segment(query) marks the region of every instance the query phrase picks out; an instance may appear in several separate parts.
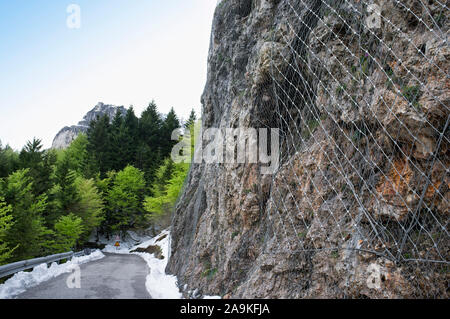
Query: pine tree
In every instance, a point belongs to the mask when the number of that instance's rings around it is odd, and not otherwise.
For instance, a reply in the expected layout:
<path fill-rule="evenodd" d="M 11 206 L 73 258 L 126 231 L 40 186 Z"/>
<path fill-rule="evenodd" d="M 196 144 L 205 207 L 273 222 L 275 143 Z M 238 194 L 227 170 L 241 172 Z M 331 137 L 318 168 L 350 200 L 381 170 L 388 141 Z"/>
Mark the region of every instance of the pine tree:
<path fill-rule="evenodd" d="M 11 214 L 12 208 L 10 205 L 6 205 L 3 198 L 0 197 L 0 265 L 2 265 L 9 259 L 10 259 L 14 251 L 18 247 L 11 248 L 6 240 L 7 233 L 9 229 L 13 226 L 13 218 Z"/>
<path fill-rule="evenodd" d="M 56 155 L 52 152 L 45 152 L 41 150 L 43 146 L 40 140 L 35 138 L 31 141 L 28 141 L 22 150 L 19 155 L 20 165 L 21 169 L 28 169 L 29 174 L 33 181 L 33 193 L 38 196 L 47 193 L 51 187 L 51 176 L 53 168 L 52 167 L 56 161 Z"/>
<path fill-rule="evenodd" d="M 171 136 L 172 138 L 172 133 L 175 129 L 180 128 L 180 123 L 178 118 L 173 108 L 172 107 L 170 111 L 167 115 L 163 123 L 162 130 L 161 129 L 162 147 L 162 157 L 165 158 L 170 155 L 171 152 L 173 147 L 177 142 L 178 141 L 172 141 Z"/>
<path fill-rule="evenodd" d="M 139 121 L 139 146 L 136 155 L 136 167 L 140 169 L 144 172 L 147 186 L 150 187 L 154 178 L 156 170 L 160 164 L 161 158 L 161 147 L 162 143 L 161 136 L 161 130 L 163 122 L 160 114 L 158 113 L 156 104 L 153 100 L 143 112 Z"/>
<path fill-rule="evenodd" d="M 54 207 L 56 208 L 52 218 L 54 222 L 55 215 L 67 214 L 71 212 L 78 203 L 80 199 L 78 191 L 75 182 L 77 176 L 75 171 L 70 169 L 70 157 L 65 156 L 60 164 L 59 163 L 56 169 L 55 176 L 56 185 L 55 186 L 52 193 L 54 196 L 56 203 Z"/>
<path fill-rule="evenodd" d="M 41 151 L 42 147 L 41 140 L 35 138 L 31 141 L 28 141 L 24 147 L 23 148 L 20 154 L 20 158 L 22 166 L 33 166 L 42 161 L 43 151 Z"/>
<path fill-rule="evenodd" d="M 111 125 L 110 150 L 111 154 L 113 154 L 112 158 L 112 162 L 111 169 L 118 171 L 123 169 L 127 164 L 127 160 L 130 158 L 127 154 L 128 149 L 125 146 L 130 142 L 128 139 L 128 129 L 126 128 L 122 113 L 117 112 L 113 120 Z"/>
<path fill-rule="evenodd" d="M 4 148 L 0 145 L 0 262 L 31 258 L 72 249 L 87 240 L 93 229 L 98 228 L 107 233 L 118 231 L 124 231 L 130 227 L 139 226 L 147 221 L 144 206 L 152 214 L 162 214 L 172 209 L 187 173 L 186 164 L 176 164 L 168 157 L 176 141 L 171 140 L 172 132 L 181 126 L 173 107 L 164 119 L 157 109 L 156 104 L 153 100 L 142 113 L 140 118 L 137 118 L 132 107 L 124 114 L 117 113 L 111 122 L 107 114 L 92 121 L 86 134 L 80 134 L 66 150 L 44 150 L 41 141 L 35 138 L 24 146 L 20 153 L 16 153 L 8 146 Z M 187 123 L 188 127 L 192 127 L 196 117 L 193 109 Z"/>
<path fill-rule="evenodd" d="M 152 147 L 142 142 L 138 147 L 136 157 L 137 167 L 143 171 L 144 173 L 147 188 L 150 188 L 154 180 L 156 171 L 160 162 L 161 154 L 160 149 L 152 149 Z"/>
<path fill-rule="evenodd" d="M 11 213 L 15 222 L 9 229 L 6 234 L 6 241 L 10 243 L 10 247 L 17 247 L 13 254 L 14 260 L 22 260 L 36 257 L 44 255 L 50 252 L 50 248 L 53 232 L 46 227 L 42 216 L 47 207 L 47 198 L 45 195 L 37 196 L 33 193 L 32 180 L 27 169 L 17 171 L 12 174 L 5 180 L 1 182 L 0 191 L 6 202 L 12 208 Z"/>
<path fill-rule="evenodd" d="M 9 145 L 5 145 L 7 146 L 3 148 L 0 140 L 0 178 L 3 178 L 8 176 L 13 172 L 18 169 L 19 169 L 19 156 Z"/>
<path fill-rule="evenodd" d="M 165 192 L 168 181 L 171 179 L 174 169 L 174 162 L 169 158 L 167 158 L 164 162 L 162 166 L 160 166 L 156 173 L 156 177 L 154 182 L 153 185 L 154 193 L 161 195 L 165 195 Z"/>
<path fill-rule="evenodd" d="M 194 125 L 197 119 L 197 117 L 194 109 L 192 109 L 190 115 L 188 119 L 184 125 L 185 128 L 189 128 L 193 125 Z"/>
<path fill-rule="evenodd" d="M 109 116 L 105 115 L 91 122 L 87 132 L 88 142 L 87 146 L 88 156 L 88 177 L 93 177 L 98 171 L 102 177 L 106 176 L 106 173 L 112 169 L 112 157 L 113 155 L 111 151 L 111 128 Z"/>
<path fill-rule="evenodd" d="M 135 165 L 135 161 L 138 144 L 139 120 L 135 114 L 132 105 L 128 110 L 125 116 L 124 121 L 124 127 L 122 128 L 123 140 L 123 144 L 122 146 L 124 155 L 122 168 L 128 165 Z"/>
<path fill-rule="evenodd" d="M 139 122 L 139 139 L 147 145 L 151 147 L 155 150 L 161 146 L 161 140 L 160 133 L 162 126 L 163 122 L 161 116 L 157 110 L 157 106 L 153 100 L 148 106 L 142 113 Z"/>

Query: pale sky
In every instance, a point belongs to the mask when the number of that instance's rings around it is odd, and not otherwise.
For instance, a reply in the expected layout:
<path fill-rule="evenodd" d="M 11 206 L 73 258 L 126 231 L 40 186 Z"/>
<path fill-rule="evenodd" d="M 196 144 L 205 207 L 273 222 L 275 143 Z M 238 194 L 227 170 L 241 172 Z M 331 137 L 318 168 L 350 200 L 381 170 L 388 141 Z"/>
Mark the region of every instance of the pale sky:
<path fill-rule="evenodd" d="M 138 116 L 153 98 L 157 104 L 160 112 L 167 113 L 172 106 L 180 117 L 187 118 L 193 106 L 199 114 L 201 108 L 200 99 L 206 81 L 208 49 L 213 15 L 217 0 L 91 0 L 68 1 L 40 0 L 0 0 L 0 140 L 18 150 L 29 140 L 35 137 L 42 139 L 45 147 L 50 147 L 54 137 L 61 128 L 75 124 L 99 102 L 127 107 L 133 105 Z M 79 29 L 69 29 L 66 22 L 70 14 L 66 11 L 69 4 L 77 4 L 81 10 L 81 25 Z"/>

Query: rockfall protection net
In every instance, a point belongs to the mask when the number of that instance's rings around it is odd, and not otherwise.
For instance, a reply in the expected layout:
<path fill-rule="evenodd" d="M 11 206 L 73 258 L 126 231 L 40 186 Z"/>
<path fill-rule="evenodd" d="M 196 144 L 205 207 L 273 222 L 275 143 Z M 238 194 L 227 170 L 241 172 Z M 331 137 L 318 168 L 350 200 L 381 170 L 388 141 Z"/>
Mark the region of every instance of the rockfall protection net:
<path fill-rule="evenodd" d="M 449 12 L 449 2 L 436 0 L 376 1 L 356 0 L 350 1 L 287 0 L 280 2 L 286 12 L 273 29 L 268 43 L 270 55 L 270 87 L 265 94 L 271 95 L 277 108 L 266 111 L 273 122 L 266 126 L 281 128 L 281 166 L 273 178 L 269 207 L 272 223 L 282 225 L 285 232 L 277 233 L 277 239 L 288 251 L 321 252 L 345 265 L 347 259 L 370 265 L 379 273 L 372 282 L 375 290 L 391 281 L 398 285 L 398 295 L 414 297 L 446 297 L 448 292 L 449 266 L 449 202 L 450 198 L 449 79 L 448 69 L 450 52 L 447 41 Z"/>

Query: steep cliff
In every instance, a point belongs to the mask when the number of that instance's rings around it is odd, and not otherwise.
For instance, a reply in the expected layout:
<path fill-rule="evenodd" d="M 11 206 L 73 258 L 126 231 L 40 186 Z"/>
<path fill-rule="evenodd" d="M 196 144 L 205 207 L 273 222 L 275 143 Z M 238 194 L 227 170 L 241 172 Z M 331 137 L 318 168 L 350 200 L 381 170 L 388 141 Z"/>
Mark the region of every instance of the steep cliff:
<path fill-rule="evenodd" d="M 82 118 L 84 119 L 77 124 L 69 127 L 65 127 L 58 132 L 53 141 L 52 146 L 53 149 L 62 149 L 67 148 L 76 137 L 81 133 L 86 133 L 88 128 L 91 121 L 96 119 L 96 118 L 107 114 L 112 121 L 117 112 L 121 112 L 121 114 L 125 114 L 127 109 L 122 106 L 105 105 L 104 103 L 100 102 Z"/>
<path fill-rule="evenodd" d="M 280 129 L 281 166 L 274 175 L 262 175 L 260 164 L 193 164 L 185 188 L 174 213 L 172 228 L 172 251 L 167 271 L 177 275 L 185 292 L 196 289 L 205 294 L 249 298 L 319 298 L 323 297 L 382 298 L 447 297 L 449 273 L 449 242 L 448 225 L 450 192 L 449 157 L 449 86 L 448 7 L 437 1 L 367 1 L 221 0 L 214 15 L 208 64 L 208 79 L 202 99 L 203 108 L 202 121 L 203 128 L 267 127 Z"/>

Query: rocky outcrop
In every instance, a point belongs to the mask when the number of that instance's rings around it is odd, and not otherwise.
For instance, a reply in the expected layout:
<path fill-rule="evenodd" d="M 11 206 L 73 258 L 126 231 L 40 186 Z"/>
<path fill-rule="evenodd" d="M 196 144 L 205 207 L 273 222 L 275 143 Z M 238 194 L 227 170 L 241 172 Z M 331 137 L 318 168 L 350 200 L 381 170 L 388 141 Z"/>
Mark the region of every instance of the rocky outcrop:
<path fill-rule="evenodd" d="M 449 119 L 449 50 L 447 42 L 449 10 L 436 1 L 367 1 L 221 0 L 218 5 L 214 17 L 208 63 L 208 78 L 203 97 L 203 127 L 278 127 L 281 132 L 281 168 L 273 175 L 262 175 L 260 164 L 193 164 L 173 218 L 172 229 L 172 251 L 167 271 L 178 276 L 180 287 L 229 298 L 447 298 L 449 249 L 448 221 L 450 193 L 448 125 Z M 379 27 L 369 28 L 366 23 L 372 3 L 378 4 L 383 18 Z"/>
<path fill-rule="evenodd" d="M 62 149 L 67 148 L 76 137 L 81 133 L 86 133 L 89 127 L 90 122 L 104 115 L 108 115 L 111 120 L 113 119 L 117 112 L 125 114 L 127 109 L 122 106 L 116 106 L 103 104 L 101 101 L 95 107 L 84 116 L 83 120 L 76 125 L 64 128 L 58 132 L 53 141 L 52 146 L 53 149 Z"/>
<path fill-rule="evenodd" d="M 55 137 L 52 144 L 52 149 L 64 149 L 68 147 L 69 147 L 73 140 L 75 140 L 77 136 L 81 133 L 86 133 L 88 128 L 88 126 L 83 126 L 76 125 L 68 127 L 69 126 L 67 126 L 60 130 L 56 136 Z"/>

